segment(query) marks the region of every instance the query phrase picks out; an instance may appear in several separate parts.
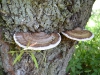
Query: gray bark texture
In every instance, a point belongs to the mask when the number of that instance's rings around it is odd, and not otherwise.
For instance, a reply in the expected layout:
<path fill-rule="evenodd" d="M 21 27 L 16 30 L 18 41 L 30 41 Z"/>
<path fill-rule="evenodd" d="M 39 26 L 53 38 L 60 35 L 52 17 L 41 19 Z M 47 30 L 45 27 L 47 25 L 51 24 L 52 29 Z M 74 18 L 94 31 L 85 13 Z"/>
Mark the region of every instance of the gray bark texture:
<path fill-rule="evenodd" d="M 18 46 L 15 43 L 13 39 L 13 34 L 16 32 L 38 32 L 42 31 L 48 33 L 57 32 L 62 33 L 60 32 L 67 30 L 71 30 L 77 27 L 79 27 L 84 28 L 88 20 L 91 15 L 92 6 L 95 0 L 0 0 L 0 48 L 3 66 L 4 70 L 7 74 L 8 75 L 66 75 L 66 68 L 71 57 L 74 52 L 74 47 L 77 42 L 69 39 L 64 36 L 61 34 L 61 39 L 62 37 L 61 43 L 56 47 L 52 49 L 44 51 L 38 52 L 34 51 L 34 54 L 38 62 L 39 66 L 39 68 L 37 69 L 34 64 L 34 63 L 29 55 L 30 54 L 24 53 L 20 62 L 18 62 L 14 65 L 12 64 L 14 59 L 15 59 L 15 56 L 13 56 L 9 53 L 8 53 L 11 49 L 15 50 L 19 50 Z M 46 61 L 43 60 L 44 56 L 42 55 L 45 55 Z"/>

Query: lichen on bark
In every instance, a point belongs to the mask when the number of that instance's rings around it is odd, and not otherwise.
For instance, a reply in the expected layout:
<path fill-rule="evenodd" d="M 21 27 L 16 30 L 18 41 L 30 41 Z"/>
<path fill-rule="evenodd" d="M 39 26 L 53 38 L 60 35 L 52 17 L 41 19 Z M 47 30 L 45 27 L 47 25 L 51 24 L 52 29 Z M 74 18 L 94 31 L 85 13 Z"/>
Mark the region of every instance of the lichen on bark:
<path fill-rule="evenodd" d="M 47 33 L 56 32 L 61 32 L 65 30 L 68 30 L 73 29 L 73 28 L 78 26 L 83 27 L 84 23 L 85 24 L 87 23 L 83 21 L 87 21 L 90 15 L 91 10 L 92 9 L 88 7 L 91 7 L 93 3 L 93 1 L 89 1 L 85 0 L 86 1 L 76 0 L 77 1 L 71 0 L 72 1 L 68 0 L 42 0 L 44 1 L 37 0 L 39 1 L 33 0 L 11 0 L 5 1 L 7 0 L 2 0 L 2 5 L 1 10 L 3 14 L 3 18 L 6 22 L 5 37 L 9 42 L 13 39 L 11 38 L 14 33 L 17 32 L 23 31 L 24 32 L 36 32 L 43 31 Z M 6 32 L 6 30 L 8 31 L 10 32 Z M 84 11 L 86 12 L 83 12 Z M 87 20 L 84 20 L 85 19 Z"/>

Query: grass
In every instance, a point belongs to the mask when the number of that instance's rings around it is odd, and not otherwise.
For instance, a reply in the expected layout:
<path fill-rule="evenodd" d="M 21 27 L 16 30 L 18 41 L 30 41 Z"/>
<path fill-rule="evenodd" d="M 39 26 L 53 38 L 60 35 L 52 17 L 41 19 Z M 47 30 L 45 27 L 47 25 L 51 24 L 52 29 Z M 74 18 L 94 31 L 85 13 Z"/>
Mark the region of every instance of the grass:
<path fill-rule="evenodd" d="M 68 74 L 69 72 L 70 74 L 71 75 L 100 75 L 100 10 L 97 10 L 92 12 L 92 16 L 90 18 L 88 23 L 87 24 L 86 29 L 89 30 L 94 33 L 95 36 L 92 40 L 84 42 L 78 42 L 80 43 L 76 46 L 76 50 L 72 57 L 72 59 L 70 61 L 68 66 L 66 70 Z"/>

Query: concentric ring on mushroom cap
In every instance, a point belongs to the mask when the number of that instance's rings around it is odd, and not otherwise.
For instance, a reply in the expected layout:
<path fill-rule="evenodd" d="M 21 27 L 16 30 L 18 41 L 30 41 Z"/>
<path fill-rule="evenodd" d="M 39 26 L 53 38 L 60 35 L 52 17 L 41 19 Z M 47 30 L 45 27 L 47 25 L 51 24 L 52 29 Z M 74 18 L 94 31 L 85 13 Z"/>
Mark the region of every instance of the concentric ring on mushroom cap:
<path fill-rule="evenodd" d="M 83 30 L 78 27 L 78 28 L 75 29 L 70 31 L 62 32 L 62 34 L 69 38 L 73 40 L 82 41 L 91 40 L 94 36 L 91 32 L 87 30 Z"/>
<path fill-rule="evenodd" d="M 15 36 L 13 36 L 16 43 L 17 44 L 21 47 L 25 49 L 24 50 L 30 49 L 31 50 L 43 50 L 50 49 L 55 47 L 60 43 L 61 39 L 61 37 L 59 33 L 57 33 L 47 34 L 43 32 L 35 33 L 22 32 L 18 32 L 13 35 Z M 29 47 L 28 45 L 29 43 Z"/>

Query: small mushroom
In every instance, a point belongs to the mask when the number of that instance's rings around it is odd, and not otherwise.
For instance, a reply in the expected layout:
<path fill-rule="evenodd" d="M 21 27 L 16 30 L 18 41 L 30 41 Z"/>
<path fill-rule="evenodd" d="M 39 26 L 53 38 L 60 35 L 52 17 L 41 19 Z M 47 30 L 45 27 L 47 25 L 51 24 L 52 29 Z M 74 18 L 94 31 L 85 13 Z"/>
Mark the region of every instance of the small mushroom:
<path fill-rule="evenodd" d="M 34 50 L 45 50 L 50 49 L 55 47 L 60 43 L 61 39 L 61 37 L 59 33 L 55 33 L 49 34 L 43 32 L 35 33 L 22 32 L 18 32 L 16 33 L 15 33 L 13 37 L 16 44 L 17 44 L 21 47 L 25 49 L 23 50 L 29 50 L 27 49 Z"/>
<path fill-rule="evenodd" d="M 82 29 L 78 27 L 73 30 L 62 32 L 62 34 L 66 36 L 68 38 L 73 40 L 82 41 L 91 40 L 94 36 L 90 31 L 86 30 L 82 30 Z"/>

